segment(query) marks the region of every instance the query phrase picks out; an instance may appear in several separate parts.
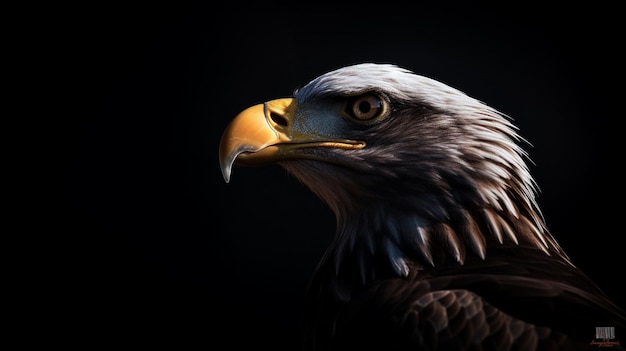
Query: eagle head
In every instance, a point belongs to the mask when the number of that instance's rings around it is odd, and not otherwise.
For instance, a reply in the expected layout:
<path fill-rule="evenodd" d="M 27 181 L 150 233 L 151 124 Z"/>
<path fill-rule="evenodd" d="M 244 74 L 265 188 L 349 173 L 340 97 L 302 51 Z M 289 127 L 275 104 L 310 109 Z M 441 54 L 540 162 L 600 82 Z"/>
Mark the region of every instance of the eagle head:
<path fill-rule="evenodd" d="M 547 230 L 536 202 L 537 187 L 528 170 L 523 142 L 510 118 L 485 104 L 448 85 L 391 64 L 364 63 L 341 68 L 319 76 L 295 91 L 292 97 L 273 100 L 249 108 L 240 113 L 227 127 L 220 142 L 219 159 L 225 181 L 229 183 L 233 165 L 251 166 L 278 163 L 320 197 L 335 213 L 337 220 L 337 236 L 328 255 L 340 265 L 347 257 L 353 257 L 359 262 L 369 262 L 371 257 L 384 257 L 398 275 L 407 275 L 412 266 L 433 266 L 443 261 L 453 261 L 462 265 L 468 254 L 484 259 L 490 246 L 526 245 L 546 252 L 565 256 Z M 367 263 L 360 266 L 363 276 L 367 275 Z"/>

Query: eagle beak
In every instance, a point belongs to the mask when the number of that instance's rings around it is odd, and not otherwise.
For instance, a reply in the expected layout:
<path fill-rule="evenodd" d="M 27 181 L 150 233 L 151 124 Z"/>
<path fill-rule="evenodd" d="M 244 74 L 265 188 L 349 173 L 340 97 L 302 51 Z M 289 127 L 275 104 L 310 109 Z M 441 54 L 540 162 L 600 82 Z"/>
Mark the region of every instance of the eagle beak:
<path fill-rule="evenodd" d="M 280 160 L 291 158 L 307 158 L 328 161 L 311 153 L 307 153 L 304 149 L 317 148 L 357 149 L 365 148 L 365 142 L 332 137 L 333 131 L 323 130 L 324 126 L 319 126 L 315 128 L 306 127 L 299 123 L 295 123 L 298 107 L 297 101 L 292 98 L 281 98 L 253 106 L 243 111 L 228 125 L 221 138 L 219 149 L 219 158 L 221 170 L 225 181 L 229 183 L 233 165 L 254 166 L 274 163 Z M 303 115 L 297 118 L 302 119 Z"/>
<path fill-rule="evenodd" d="M 229 182 L 233 164 L 237 161 L 238 165 L 250 166 L 268 164 L 276 161 L 285 156 L 284 153 L 289 151 L 289 148 L 279 147 L 278 145 L 289 143 L 293 141 L 293 137 L 288 135 L 288 129 L 297 105 L 296 100 L 289 98 L 283 98 L 270 101 L 250 107 L 238 114 L 227 127 L 222 136 L 219 148 L 219 159 L 222 173 L 225 181 Z"/>

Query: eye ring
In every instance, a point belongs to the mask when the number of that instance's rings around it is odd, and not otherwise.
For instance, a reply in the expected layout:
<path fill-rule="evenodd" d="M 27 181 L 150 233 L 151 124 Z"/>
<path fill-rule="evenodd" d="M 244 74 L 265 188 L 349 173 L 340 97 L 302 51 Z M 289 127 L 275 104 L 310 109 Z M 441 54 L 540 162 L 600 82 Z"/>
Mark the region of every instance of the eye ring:
<path fill-rule="evenodd" d="M 347 101 L 345 112 L 348 116 L 358 121 L 368 121 L 384 115 L 387 110 L 387 101 L 379 95 L 374 93 L 368 93 L 352 97 Z"/>

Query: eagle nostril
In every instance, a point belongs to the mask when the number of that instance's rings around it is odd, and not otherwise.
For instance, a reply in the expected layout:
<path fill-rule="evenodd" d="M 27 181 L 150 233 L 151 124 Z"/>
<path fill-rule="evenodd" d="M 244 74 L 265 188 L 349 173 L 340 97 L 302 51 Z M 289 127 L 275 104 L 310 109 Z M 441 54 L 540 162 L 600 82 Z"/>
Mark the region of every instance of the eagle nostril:
<path fill-rule="evenodd" d="M 272 112 L 270 112 L 270 116 L 271 120 L 277 124 L 285 127 L 288 126 L 288 122 L 286 118 L 279 114 Z"/>

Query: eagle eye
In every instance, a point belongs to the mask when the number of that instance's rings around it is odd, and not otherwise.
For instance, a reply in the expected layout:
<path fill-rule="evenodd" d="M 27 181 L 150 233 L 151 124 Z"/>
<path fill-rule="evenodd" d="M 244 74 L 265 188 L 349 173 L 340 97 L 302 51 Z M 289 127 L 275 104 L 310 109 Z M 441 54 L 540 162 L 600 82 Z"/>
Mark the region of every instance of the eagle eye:
<path fill-rule="evenodd" d="M 386 111 L 386 101 L 379 95 L 372 93 L 369 93 L 353 97 L 348 100 L 345 111 L 348 116 L 360 121 L 367 121 L 382 116 Z"/>

